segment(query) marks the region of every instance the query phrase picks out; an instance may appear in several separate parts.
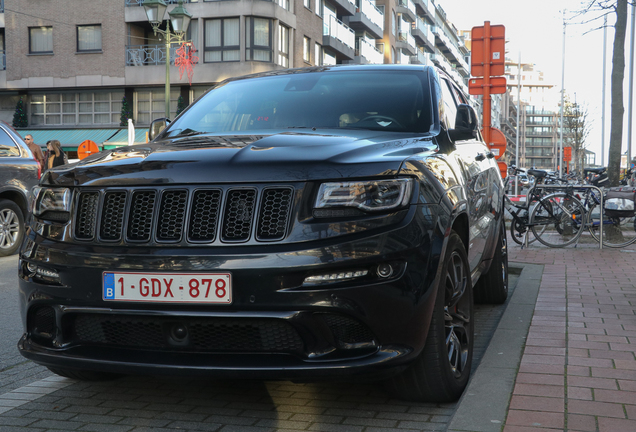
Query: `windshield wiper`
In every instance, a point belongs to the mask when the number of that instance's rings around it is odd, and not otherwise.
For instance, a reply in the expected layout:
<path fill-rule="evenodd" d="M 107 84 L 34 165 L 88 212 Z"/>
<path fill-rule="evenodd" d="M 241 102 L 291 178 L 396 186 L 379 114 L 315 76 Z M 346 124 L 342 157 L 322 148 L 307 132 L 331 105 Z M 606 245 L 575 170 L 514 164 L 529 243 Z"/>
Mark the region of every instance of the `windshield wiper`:
<path fill-rule="evenodd" d="M 206 133 L 201 131 L 197 131 L 187 128 L 180 133 L 176 135 L 169 136 L 169 138 L 187 137 L 192 136 L 203 134 Z"/>

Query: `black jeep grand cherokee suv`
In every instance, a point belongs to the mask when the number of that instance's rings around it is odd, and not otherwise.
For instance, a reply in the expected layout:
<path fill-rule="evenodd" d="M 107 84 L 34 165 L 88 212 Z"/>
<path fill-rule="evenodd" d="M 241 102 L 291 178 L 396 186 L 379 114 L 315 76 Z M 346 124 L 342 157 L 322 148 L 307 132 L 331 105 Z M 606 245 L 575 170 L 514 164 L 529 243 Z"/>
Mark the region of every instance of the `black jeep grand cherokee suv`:
<path fill-rule="evenodd" d="M 20 253 L 20 295 L 25 332 L 18 345 L 23 355 L 61 375 L 89 380 L 114 374 L 195 374 L 286 379 L 367 375 L 382 379 L 393 395 L 414 400 L 448 401 L 460 397 L 470 374 L 474 336 L 473 298 L 501 304 L 507 296 L 507 256 L 502 214 L 503 185 L 493 156 L 480 138 L 475 113 L 457 87 L 431 67 L 384 65 L 329 67 L 289 70 L 226 80 L 199 99 L 148 144 L 94 154 L 72 167 L 48 171 L 41 181 L 34 207 L 34 221 Z"/>

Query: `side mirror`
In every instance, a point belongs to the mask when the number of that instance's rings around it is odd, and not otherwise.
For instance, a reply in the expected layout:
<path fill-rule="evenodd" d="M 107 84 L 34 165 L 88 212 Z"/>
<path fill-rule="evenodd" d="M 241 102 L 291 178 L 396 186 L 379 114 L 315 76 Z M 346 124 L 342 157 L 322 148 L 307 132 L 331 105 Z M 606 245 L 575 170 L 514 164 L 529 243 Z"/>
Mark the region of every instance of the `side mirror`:
<path fill-rule="evenodd" d="M 448 130 L 451 141 L 468 140 L 477 138 L 478 134 L 478 124 L 476 112 L 469 104 L 460 104 L 458 107 L 456 116 L 454 129 Z"/>
<path fill-rule="evenodd" d="M 170 123 L 170 120 L 166 118 L 160 118 L 154 120 L 151 124 L 149 129 L 149 133 L 148 137 L 149 141 L 153 141 Z"/>

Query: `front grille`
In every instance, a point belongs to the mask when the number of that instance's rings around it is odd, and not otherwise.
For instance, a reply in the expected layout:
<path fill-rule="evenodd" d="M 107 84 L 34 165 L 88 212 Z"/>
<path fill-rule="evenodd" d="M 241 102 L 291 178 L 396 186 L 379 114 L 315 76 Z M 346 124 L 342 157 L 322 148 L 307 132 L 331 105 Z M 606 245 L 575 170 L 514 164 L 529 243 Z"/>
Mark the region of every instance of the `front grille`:
<path fill-rule="evenodd" d="M 332 332 L 338 348 L 343 348 L 350 345 L 363 344 L 374 344 L 374 337 L 369 328 L 358 321 L 346 316 L 331 314 L 323 314 L 322 317 Z"/>
<path fill-rule="evenodd" d="M 87 344 L 96 344 L 114 347 L 137 347 L 145 349 L 170 349 L 187 350 L 195 352 L 250 352 L 281 353 L 302 353 L 304 345 L 300 337 L 294 328 L 285 321 L 270 319 L 193 318 L 183 318 L 118 315 L 80 314 L 70 318 L 71 322 L 69 335 L 73 342 Z M 173 329 L 178 326 L 187 329 L 183 338 L 175 341 Z"/>
<path fill-rule="evenodd" d="M 211 243 L 215 242 L 238 243 L 253 240 L 270 242 L 284 240 L 289 226 L 293 207 L 294 189 L 290 187 L 270 187 L 223 188 L 219 187 L 205 188 L 114 189 L 80 191 L 77 195 L 74 220 L 74 235 L 77 240 L 100 242 L 124 242 L 134 244 L 163 243 Z"/>
<path fill-rule="evenodd" d="M 55 310 L 49 306 L 41 306 L 30 312 L 29 317 L 29 331 L 34 334 L 51 338 L 55 333 L 56 326 L 55 317 Z"/>

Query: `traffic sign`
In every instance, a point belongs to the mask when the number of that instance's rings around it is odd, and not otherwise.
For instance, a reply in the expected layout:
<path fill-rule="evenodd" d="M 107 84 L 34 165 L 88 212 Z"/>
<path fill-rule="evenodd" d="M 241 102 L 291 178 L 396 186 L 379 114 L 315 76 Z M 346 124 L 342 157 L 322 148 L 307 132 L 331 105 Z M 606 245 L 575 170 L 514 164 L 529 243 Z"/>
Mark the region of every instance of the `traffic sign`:
<path fill-rule="evenodd" d="M 490 94 L 502 94 L 506 93 L 506 86 L 507 82 L 505 77 L 490 77 Z M 484 95 L 484 78 L 469 78 L 469 94 L 474 95 Z"/>
<path fill-rule="evenodd" d="M 86 140 L 81 143 L 78 147 L 77 153 L 80 160 L 85 158 L 91 155 L 91 154 L 98 153 L 99 149 L 96 143 L 90 140 Z"/>
<path fill-rule="evenodd" d="M 572 157 L 572 147 L 564 147 L 563 150 L 563 157 L 564 161 L 570 162 Z"/>
<path fill-rule="evenodd" d="M 497 76 L 504 75 L 505 71 L 505 26 L 501 25 L 491 25 L 489 35 L 485 34 L 485 26 L 473 27 L 471 33 L 471 75 L 477 77 L 483 77 L 485 73 L 485 59 L 489 59 L 490 69 L 490 76 Z M 487 48 L 486 39 L 488 39 L 489 44 L 489 53 L 484 53 Z"/>
<path fill-rule="evenodd" d="M 507 146 L 507 140 L 505 136 L 502 131 L 496 128 L 490 128 L 491 135 L 490 140 L 491 142 L 486 143 L 489 148 L 494 155 L 496 159 L 500 159 L 505 153 Z M 484 132 L 482 129 L 482 134 Z"/>
<path fill-rule="evenodd" d="M 506 163 L 502 161 L 498 161 L 497 163 L 499 167 L 501 178 L 504 179 L 507 177 L 508 167 Z"/>

